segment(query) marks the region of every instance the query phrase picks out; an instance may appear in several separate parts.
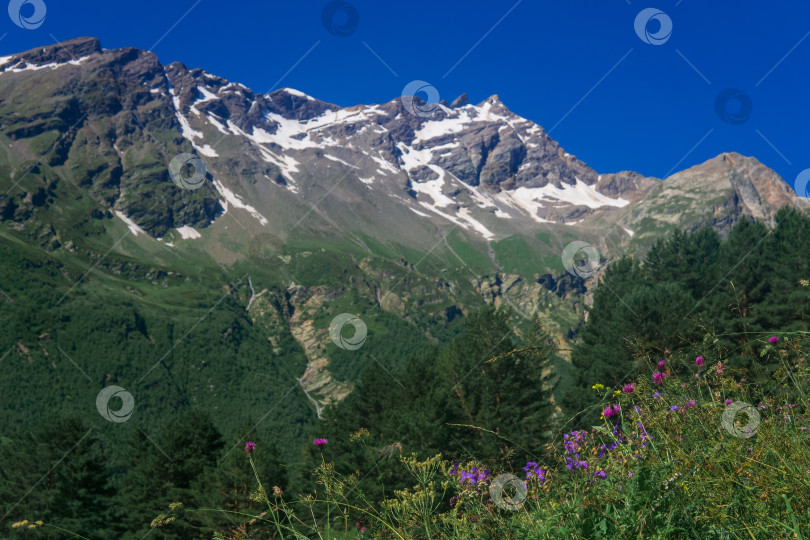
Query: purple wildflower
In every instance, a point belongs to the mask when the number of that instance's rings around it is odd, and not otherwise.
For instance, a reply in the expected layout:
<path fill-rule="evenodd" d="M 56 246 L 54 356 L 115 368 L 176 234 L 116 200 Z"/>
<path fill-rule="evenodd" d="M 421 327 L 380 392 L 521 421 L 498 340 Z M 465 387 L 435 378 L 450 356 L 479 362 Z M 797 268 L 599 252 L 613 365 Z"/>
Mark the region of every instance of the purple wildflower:
<path fill-rule="evenodd" d="M 652 397 L 656 399 L 658 399 L 662 397 L 662 394 L 659 392 L 655 392 Z"/>
<path fill-rule="evenodd" d="M 635 389 L 633 384 L 632 383 L 628 383 L 622 388 L 622 392 L 626 393 L 630 393 L 634 392 Z"/>
<path fill-rule="evenodd" d="M 658 368 L 660 369 L 664 369 L 665 365 L 665 360 L 661 359 L 657 364 Z"/>
<path fill-rule="evenodd" d="M 701 356 L 697 356 L 696 360 L 695 361 L 698 367 L 702 367 L 704 364 L 704 358 Z"/>
<path fill-rule="evenodd" d="M 662 384 L 666 377 L 667 377 L 666 373 L 661 372 L 657 372 L 653 374 L 653 380 L 654 384 Z"/>
<path fill-rule="evenodd" d="M 768 340 L 770 344 L 776 344 L 779 340 L 780 339 L 776 336 L 772 336 Z"/>
<path fill-rule="evenodd" d="M 477 483 L 482 484 L 486 484 L 489 480 L 489 470 L 485 469 L 478 472 Z"/>
<path fill-rule="evenodd" d="M 313 445 L 320 447 L 326 445 L 328 442 L 328 440 L 324 438 L 318 438 L 313 441 Z"/>
<path fill-rule="evenodd" d="M 545 481 L 545 470 L 541 469 L 536 462 L 530 461 L 523 469 L 526 473 L 526 479 L 529 480 L 531 479 L 533 474 L 539 479 L 542 486 Z"/>
<path fill-rule="evenodd" d="M 674 412 L 674 411 L 678 410 L 678 406 L 677 405 L 673 405 L 670 409 L 670 412 Z"/>
<path fill-rule="evenodd" d="M 620 413 L 620 408 L 618 404 L 613 404 L 604 409 L 603 414 L 604 418 L 610 418 Z"/>
<path fill-rule="evenodd" d="M 604 471 L 597 471 L 593 474 L 596 476 L 597 476 L 602 479 L 605 479 L 607 475 L 606 474 Z"/>
<path fill-rule="evenodd" d="M 248 455 L 252 455 L 252 454 L 255 450 L 255 443 L 251 441 L 247 441 L 245 447 L 245 451 Z"/>

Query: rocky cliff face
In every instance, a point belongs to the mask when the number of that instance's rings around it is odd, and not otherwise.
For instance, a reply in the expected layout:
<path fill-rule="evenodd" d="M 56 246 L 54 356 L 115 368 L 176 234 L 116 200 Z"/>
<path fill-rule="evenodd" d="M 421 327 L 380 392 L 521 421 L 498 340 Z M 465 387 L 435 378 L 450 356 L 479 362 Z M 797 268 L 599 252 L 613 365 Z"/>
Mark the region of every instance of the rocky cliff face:
<path fill-rule="evenodd" d="M 3 199 L 4 213 L 20 217 L 35 203 L 34 196 L 53 190 L 55 182 L 71 182 L 82 187 L 103 208 L 121 213 L 155 236 L 162 237 L 169 229 L 185 225 L 205 226 L 222 211 L 212 186 L 206 186 L 192 197 L 184 196 L 170 183 L 165 161 L 183 147 L 184 141 L 178 129 L 171 100 L 161 98 L 152 88 L 168 88 L 164 69 L 153 54 L 135 49 L 102 50 L 97 39 L 83 38 L 0 59 L 0 130 L 10 143 L 4 147 L 3 172 L 13 184 L 38 175 L 43 181 L 34 190 L 10 193 Z M 41 169 L 60 167 L 59 176 Z"/>
<path fill-rule="evenodd" d="M 694 212 L 696 224 L 706 219 L 723 227 L 744 215 L 768 220 L 780 205 L 801 203 L 777 175 L 753 159 L 729 153 L 663 181 L 628 172 L 601 175 L 564 150 L 540 126 L 511 112 L 495 95 L 473 106 L 466 96 L 429 107 L 415 98 L 418 109 L 400 97 L 385 104 L 341 108 L 288 88 L 260 95 L 240 84 L 178 63 L 163 67 L 153 54 L 130 48 L 104 51 L 96 39 L 82 38 L 3 58 L 0 64 L 0 131 L 11 140 L 4 172 L 14 182 L 41 163 L 64 168 L 70 181 L 87 187 L 95 200 L 126 217 L 158 239 L 174 228 L 208 226 L 229 209 L 246 211 L 263 227 L 280 204 L 292 199 L 297 206 L 313 205 L 323 196 L 325 183 L 337 202 L 369 202 L 379 207 L 396 206 L 412 221 L 430 221 L 440 226 L 458 227 L 487 241 L 539 229 L 546 223 L 573 225 L 612 222 L 632 231 L 641 222 L 682 220 L 684 212 Z M 180 191 L 170 181 L 166 165 L 181 150 L 198 154 L 206 164 L 208 182 L 192 193 Z M 41 186 L 3 199 L 0 214 L 7 218 L 24 219 L 31 206 L 47 200 L 54 179 L 45 174 Z M 325 210 L 338 227 L 352 226 L 336 205 Z M 380 216 L 361 212 L 363 227 L 378 221 Z M 379 233 L 390 234 L 392 228 L 379 228 Z"/>
<path fill-rule="evenodd" d="M 352 292 L 385 312 L 424 330 L 437 322 L 448 324 L 482 302 L 508 306 L 525 319 L 539 312 L 559 339 L 573 337 L 594 279 L 574 276 L 562 270 L 562 248 L 577 238 L 597 247 L 602 260 L 645 249 L 669 230 L 711 225 L 723 232 L 741 218 L 771 219 L 782 205 L 806 206 L 775 173 L 753 158 L 729 153 L 661 180 L 627 171 L 601 174 L 561 148 L 542 127 L 511 112 L 496 95 L 473 105 L 466 96 L 432 105 L 405 97 L 380 104 L 339 107 L 286 87 L 263 95 L 213 74 L 178 63 L 163 66 L 153 54 L 133 48 L 105 50 L 95 38 L 82 38 L 0 58 L 0 223 L 47 250 L 65 249 L 98 265 L 110 251 L 158 265 L 184 257 L 201 265 L 246 266 L 249 272 L 272 270 L 287 297 L 258 292 L 250 312 L 276 330 L 281 325 L 296 339 L 310 362 L 299 383 L 319 406 L 343 398 L 352 386 L 329 375 L 329 336 L 311 320 L 329 313 L 333 290 Z M 199 158 L 201 184 L 185 190 L 173 182 L 168 165 L 181 153 Z M 312 258 L 296 257 L 313 248 Z"/>

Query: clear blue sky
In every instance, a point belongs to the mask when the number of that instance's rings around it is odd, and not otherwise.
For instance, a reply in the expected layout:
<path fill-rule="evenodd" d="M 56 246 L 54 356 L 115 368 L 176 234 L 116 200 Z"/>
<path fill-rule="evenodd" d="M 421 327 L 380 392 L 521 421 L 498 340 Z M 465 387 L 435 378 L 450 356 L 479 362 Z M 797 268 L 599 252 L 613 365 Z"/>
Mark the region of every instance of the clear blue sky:
<path fill-rule="evenodd" d="M 79 36 L 98 36 L 105 48 L 132 46 L 153 50 L 165 64 L 176 60 L 244 84 L 258 92 L 287 86 L 339 105 L 384 102 L 399 96 L 407 83 L 418 78 L 431 83 L 449 101 L 466 91 L 474 103 L 496 93 L 511 110 L 540 124 L 568 150 L 602 173 L 628 169 L 660 178 L 729 150 L 755 156 L 792 184 L 799 172 L 810 167 L 810 2 L 734 0 L 506 0 L 502 2 L 459 0 L 408 1 L 350 0 L 360 18 L 353 32 L 343 38 L 328 32 L 321 20 L 326 1 L 296 0 L 221 2 L 213 0 L 167 0 L 62 2 L 41 0 L 48 7 L 44 23 L 37 29 L 20 29 L 5 16 L 0 23 L 0 53 L 5 54 Z M 664 12 L 672 22 L 672 33 L 664 44 L 652 45 L 640 40 L 633 25 L 638 13 L 649 6 Z M 736 88 L 751 98 L 751 116 L 741 124 L 725 123 L 716 112 L 715 97 L 727 88 Z M 733 120 L 741 103 L 732 99 L 726 109 Z M 661 29 L 654 19 L 644 29 L 655 36 Z M 346 24 L 346 12 L 337 12 L 336 27 Z M 34 12 L 32 5 L 22 7 L 24 17 Z"/>

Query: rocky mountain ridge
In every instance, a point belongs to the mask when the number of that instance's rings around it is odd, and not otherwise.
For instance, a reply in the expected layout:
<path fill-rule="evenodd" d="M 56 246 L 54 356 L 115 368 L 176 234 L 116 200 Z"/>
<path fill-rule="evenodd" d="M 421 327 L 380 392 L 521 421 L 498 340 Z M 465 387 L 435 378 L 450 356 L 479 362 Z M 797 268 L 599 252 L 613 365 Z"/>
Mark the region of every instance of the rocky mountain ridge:
<path fill-rule="evenodd" d="M 449 104 L 399 98 L 382 104 L 339 107 L 286 87 L 260 95 L 240 84 L 177 62 L 164 66 L 154 54 L 133 48 L 106 50 L 95 38 L 81 38 L 0 58 L 0 225 L 49 251 L 65 250 L 105 270 L 108 252 L 140 262 L 152 272 L 188 259 L 200 267 L 239 268 L 253 275 L 259 292 L 250 312 L 288 330 L 307 356 L 308 366 L 299 383 L 318 407 L 343 398 L 351 388 L 350 382 L 331 375 L 327 366 L 334 350 L 325 327 L 312 322 L 339 308 L 357 310 L 357 302 L 403 320 L 433 338 L 431 324 L 448 325 L 481 303 L 509 306 L 524 320 L 539 313 L 559 340 L 574 338 L 594 277 L 566 273 L 561 257 L 567 245 L 580 240 L 597 249 L 600 265 L 618 255 L 641 252 L 669 231 L 710 225 L 725 233 L 739 219 L 754 218 L 769 222 L 781 206 L 807 207 L 780 177 L 755 159 L 730 152 L 661 180 L 631 172 L 599 173 L 560 147 L 541 126 L 510 111 L 496 95 L 474 105 L 465 94 Z M 202 164 L 203 181 L 193 190 L 174 184 L 168 166 L 179 154 L 194 154 Z M 275 301 L 262 309 L 265 297 Z"/>

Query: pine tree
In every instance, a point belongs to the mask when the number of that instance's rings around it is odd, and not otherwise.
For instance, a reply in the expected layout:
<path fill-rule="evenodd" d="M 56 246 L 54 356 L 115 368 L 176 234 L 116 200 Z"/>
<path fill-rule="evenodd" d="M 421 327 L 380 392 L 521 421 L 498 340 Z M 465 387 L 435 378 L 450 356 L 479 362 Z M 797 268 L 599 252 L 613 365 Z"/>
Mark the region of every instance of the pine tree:
<path fill-rule="evenodd" d="M 93 427 L 77 416 L 60 416 L 45 420 L 22 433 L 16 439 L 5 439 L 0 446 L 0 512 L 4 517 L 0 521 L 10 526 L 13 522 L 27 519 L 31 522 L 42 521 L 46 524 L 81 534 L 92 539 L 108 538 L 112 535 L 110 519 L 113 491 L 109 485 L 106 468 L 106 458 L 100 450 L 97 436 L 93 432 Z M 46 526 L 38 529 L 38 537 L 58 539 L 65 537 L 65 532 Z M 15 534 L 10 528 L 2 534 Z"/>
<path fill-rule="evenodd" d="M 285 493 L 288 489 L 288 472 L 281 462 L 279 449 L 272 442 L 266 441 L 255 433 L 255 423 L 248 419 L 240 428 L 236 429 L 218 458 L 218 462 L 215 468 L 206 468 L 200 476 L 192 482 L 191 490 L 194 496 L 194 506 L 201 509 L 210 509 L 214 511 L 201 511 L 195 518 L 208 531 L 224 531 L 228 529 L 245 534 L 266 534 L 267 524 L 262 520 L 254 521 L 250 516 L 258 516 L 267 511 L 266 503 L 251 500 L 251 495 L 258 487 L 244 447 L 248 441 L 255 443 L 253 454 L 256 470 L 272 501 L 275 488 Z"/>
<path fill-rule="evenodd" d="M 156 437 L 149 438 L 143 430 L 139 430 L 134 439 L 128 461 L 128 470 L 121 482 L 122 504 L 126 511 L 121 522 L 127 527 L 123 538 L 139 538 L 149 531 L 151 522 L 160 514 L 169 514 L 169 504 L 180 502 L 187 506 L 192 506 L 194 502 L 193 484 L 209 469 L 215 469 L 220 452 L 225 444 L 207 412 L 192 409 L 182 413 L 164 426 Z M 162 537 L 169 539 L 188 538 L 192 532 L 204 526 L 195 515 L 184 516 L 180 514 L 171 524 L 161 528 Z"/>

